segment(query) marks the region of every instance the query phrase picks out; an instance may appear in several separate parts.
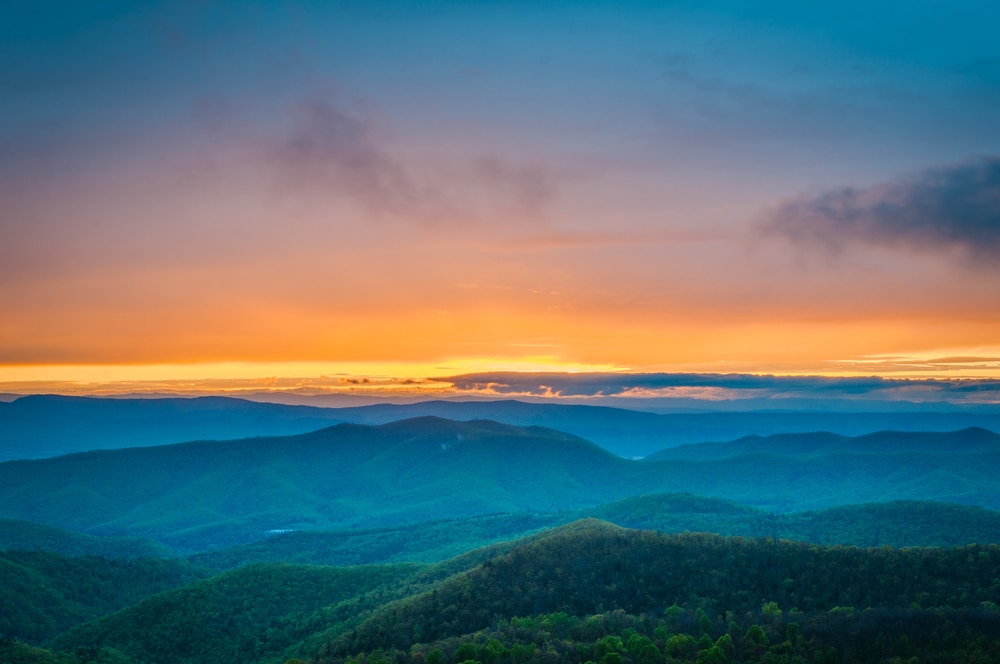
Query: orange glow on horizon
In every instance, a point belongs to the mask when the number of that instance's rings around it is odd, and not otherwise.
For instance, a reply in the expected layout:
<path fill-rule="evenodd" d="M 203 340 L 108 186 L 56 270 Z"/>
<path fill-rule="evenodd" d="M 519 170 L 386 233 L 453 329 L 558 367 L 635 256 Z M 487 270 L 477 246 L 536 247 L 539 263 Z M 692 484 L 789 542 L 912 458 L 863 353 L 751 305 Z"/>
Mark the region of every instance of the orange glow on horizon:
<path fill-rule="evenodd" d="M 50 393 L 108 395 L 129 393 L 200 394 L 226 394 L 235 396 L 253 392 L 293 392 L 303 394 L 363 394 L 369 396 L 421 396 L 437 398 L 462 394 L 441 377 L 500 372 L 574 374 L 599 373 L 684 373 L 838 377 L 876 376 L 898 379 L 936 379 L 951 380 L 1000 378 L 1000 347 L 952 348 L 911 353 L 859 356 L 848 359 L 810 362 L 740 361 L 679 362 L 637 367 L 606 363 L 573 362 L 554 356 L 444 358 L 438 361 L 228 362 L 101 364 L 0 365 L 0 392 L 15 394 Z M 504 392 L 492 393 L 488 387 L 476 391 L 477 396 L 517 396 Z M 632 396 L 670 396 L 661 393 L 636 391 Z M 681 396 L 685 389 L 672 388 L 671 394 Z"/>

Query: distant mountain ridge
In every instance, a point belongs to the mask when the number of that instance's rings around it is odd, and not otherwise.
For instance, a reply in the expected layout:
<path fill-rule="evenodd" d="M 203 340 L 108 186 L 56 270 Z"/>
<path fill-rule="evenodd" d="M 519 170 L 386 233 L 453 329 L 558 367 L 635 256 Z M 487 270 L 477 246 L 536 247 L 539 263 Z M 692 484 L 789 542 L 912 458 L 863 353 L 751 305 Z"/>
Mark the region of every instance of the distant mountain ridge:
<path fill-rule="evenodd" d="M 645 458 L 646 461 L 696 460 L 700 461 L 721 460 L 750 454 L 809 455 L 857 453 L 863 454 L 966 453 L 1000 451 L 1000 435 L 979 427 L 970 427 L 955 432 L 918 432 L 882 431 L 855 437 L 843 436 L 827 432 L 780 434 L 768 436 L 749 436 L 728 442 L 691 444 L 661 450 Z"/>
<path fill-rule="evenodd" d="M 436 562 L 478 546 L 500 543 L 584 518 L 596 518 L 626 528 L 674 533 L 703 532 L 729 536 L 784 539 L 827 545 L 914 547 L 1000 543 L 1000 512 L 969 506 L 927 501 L 906 501 L 842 506 L 814 512 L 777 514 L 718 499 L 680 494 L 657 494 L 629 498 L 595 507 L 553 514 L 501 514 L 362 531 L 308 531 L 279 534 L 254 543 L 201 553 L 190 559 L 198 565 L 224 570 L 259 562 L 286 562 L 337 565 L 405 562 Z"/>
<path fill-rule="evenodd" d="M 343 424 L 298 436 L 195 442 L 169 446 L 79 453 L 49 460 L 0 462 L 0 513 L 8 518 L 29 520 L 89 534 L 147 537 L 184 550 L 200 550 L 259 540 L 268 530 L 369 528 L 485 514 L 577 510 L 643 494 L 683 492 L 731 500 L 775 513 L 895 500 L 933 500 L 1000 508 L 1000 435 L 969 430 L 946 434 L 885 433 L 872 438 L 886 454 L 850 438 L 831 448 L 829 435 L 821 435 L 819 444 L 769 449 L 752 440 L 752 451 L 725 458 L 627 461 L 581 438 L 542 427 L 517 427 L 489 421 L 458 422 L 427 416 L 378 426 Z M 907 439 L 939 441 L 908 452 Z"/>
<path fill-rule="evenodd" d="M 255 436 L 275 436 L 305 433 L 341 422 L 380 424 L 427 415 L 463 421 L 488 419 L 518 426 L 542 426 L 581 436 L 624 458 L 642 457 L 671 446 L 709 441 L 725 441 L 751 435 L 824 431 L 853 436 L 884 430 L 919 431 L 949 431 L 976 426 L 1000 432 L 1000 412 L 773 412 L 769 411 L 661 414 L 601 406 L 511 401 L 428 401 L 403 405 L 386 404 L 339 408 L 282 405 L 225 397 L 127 399 L 38 395 L 0 404 L 0 461 L 25 458 L 43 458 L 84 451 L 170 444 L 199 440 L 229 440 Z"/>
<path fill-rule="evenodd" d="M 434 418 L 419 418 L 375 427 L 345 424 L 298 436 L 184 443 L 178 445 L 80 453 L 52 459 L 0 463 L 0 514 L 93 534 L 145 536 L 176 545 L 202 547 L 255 539 L 268 530 L 307 527 L 357 527 L 534 508 L 553 510 L 574 508 L 593 493 L 614 495 L 620 490 L 601 487 L 600 479 L 611 469 L 619 477 L 630 463 L 580 438 L 552 430 L 514 427 L 493 422 L 456 422 Z"/>
<path fill-rule="evenodd" d="M 0 402 L 0 460 L 43 458 L 98 449 L 114 449 L 171 444 L 206 439 L 235 439 L 254 436 L 289 435 L 316 430 L 344 420 L 328 409 L 305 406 L 290 406 L 252 402 L 226 397 L 119 399 L 49 395 L 25 396 L 9 403 Z"/>

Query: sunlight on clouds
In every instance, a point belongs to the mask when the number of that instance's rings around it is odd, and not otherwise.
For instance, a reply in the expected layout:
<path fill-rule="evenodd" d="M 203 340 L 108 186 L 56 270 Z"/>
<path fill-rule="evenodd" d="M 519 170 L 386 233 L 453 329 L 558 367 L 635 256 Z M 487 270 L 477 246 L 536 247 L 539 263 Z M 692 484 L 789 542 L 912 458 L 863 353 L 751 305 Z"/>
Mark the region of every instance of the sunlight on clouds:
<path fill-rule="evenodd" d="M 13 10 L 38 33 L 3 43 L 17 69 L 0 110 L 0 231 L 0 389 L 147 391 L 345 390 L 437 390 L 425 377 L 489 371 L 601 371 L 730 372 L 799 375 L 999 376 L 997 187 L 1000 182 L 1000 100 L 991 77 L 966 65 L 996 61 L 995 21 L 882 8 L 865 17 L 874 43 L 856 43 L 856 11 L 836 5 L 801 24 L 807 11 L 752 18 L 731 6 L 708 14 L 671 3 L 608 4 L 452 3 L 367 18 L 338 3 L 264 15 L 234 12 L 222 36 L 192 28 L 185 49 L 167 48 L 141 25 L 92 18 L 70 41 L 46 8 Z M 877 30 L 897 25 L 902 11 L 907 31 Z M 198 23 L 181 11 L 178 24 Z"/>
<path fill-rule="evenodd" d="M 458 374 L 493 371 L 534 372 L 616 372 L 624 369 L 610 364 L 589 364 L 566 361 L 556 357 L 537 356 L 520 358 L 457 358 L 432 363 L 410 362 L 227 362 L 176 364 L 88 365 L 36 365 L 0 366 L 0 392 L 23 394 L 46 392 L 72 394 L 166 393 L 175 394 L 231 394 L 268 391 L 322 394 L 343 393 L 386 394 L 432 394 L 451 390 L 451 383 L 429 377 L 445 373 Z"/>
<path fill-rule="evenodd" d="M 856 371 L 889 376 L 922 377 L 935 377 L 950 376 L 966 378 L 995 378 L 1000 376 L 1000 346 L 977 346 L 943 348 L 894 354 L 873 354 L 845 360 L 837 360 L 838 364 Z"/>

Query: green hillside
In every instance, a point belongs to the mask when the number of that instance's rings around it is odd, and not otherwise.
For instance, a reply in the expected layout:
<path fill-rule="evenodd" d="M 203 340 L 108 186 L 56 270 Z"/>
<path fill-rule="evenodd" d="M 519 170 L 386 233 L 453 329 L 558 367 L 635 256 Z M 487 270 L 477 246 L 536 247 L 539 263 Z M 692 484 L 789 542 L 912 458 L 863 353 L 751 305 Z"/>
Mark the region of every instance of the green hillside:
<path fill-rule="evenodd" d="M 46 552 L 7 551 L 0 554 L 0 636 L 9 636 L 33 643 L 41 643 L 72 627 L 133 604 L 145 598 L 169 589 L 181 587 L 209 574 L 184 561 L 147 558 L 129 561 L 109 559 L 91 556 L 72 558 Z"/>
<path fill-rule="evenodd" d="M 279 564 L 260 564 L 246 567 L 150 598 L 132 607 L 73 630 L 55 641 L 54 648 L 72 651 L 80 647 L 109 648 L 124 654 L 135 662 L 155 662 L 159 664 L 234 664 L 277 657 L 315 631 L 328 625 L 337 614 L 335 607 L 340 603 L 398 585 L 421 569 L 415 565 L 334 567 Z"/>
<path fill-rule="evenodd" d="M 415 524 L 373 530 L 293 532 L 275 535 L 256 542 L 197 554 L 189 558 L 198 565 L 222 570 L 258 562 L 287 562 L 332 565 L 349 565 L 407 561 L 433 563 L 475 548 L 520 537 L 582 518 L 593 517 L 628 528 L 654 530 L 670 533 L 705 532 L 728 536 L 771 537 L 830 545 L 879 546 L 958 546 L 971 543 L 1000 543 L 1000 513 L 976 507 L 926 501 L 908 501 L 844 506 L 821 511 L 784 514 L 771 513 L 728 501 L 685 494 L 656 494 L 625 499 L 593 508 L 555 513 L 522 513 L 493 515 Z"/>
<path fill-rule="evenodd" d="M 466 573 L 447 580 L 433 591 L 388 605 L 350 633 L 330 641 L 324 653 L 335 656 L 389 647 L 410 648 L 415 632 L 428 641 L 464 634 L 485 628 L 504 618 L 559 612 L 579 616 L 619 609 L 631 614 L 658 612 L 674 604 L 690 609 L 701 608 L 712 615 L 753 612 L 768 602 L 806 612 L 827 612 L 837 607 L 905 608 L 915 604 L 926 607 L 972 608 L 993 600 L 1000 591 L 1000 547 L 975 545 L 952 549 L 873 549 L 830 547 L 771 540 L 750 540 L 697 534 L 669 535 L 623 529 L 596 520 L 567 525 Z"/>
<path fill-rule="evenodd" d="M 418 523 L 388 528 L 335 531 L 307 531 L 276 534 L 256 542 L 199 553 L 189 557 L 196 564 L 218 569 L 230 569 L 254 562 L 284 562 L 329 565 L 350 565 L 397 562 L 437 562 L 480 547 L 517 538 L 568 521 L 563 514 L 514 513 Z"/>
<path fill-rule="evenodd" d="M 624 499 L 592 508 L 552 513 L 521 512 L 425 522 L 377 529 L 290 532 L 272 535 L 256 542 L 203 552 L 188 557 L 198 567 L 223 571 L 258 562 L 280 562 L 337 566 L 397 562 L 437 562 L 492 543 L 505 542 L 581 518 L 594 517 L 628 528 L 657 530 L 664 532 L 706 532 L 724 535 L 782 538 L 824 544 L 867 546 L 948 546 L 1000 542 L 1000 513 L 970 506 L 924 501 L 905 501 L 845 506 L 814 512 L 783 514 L 771 513 L 724 500 L 681 494 L 655 494 Z M 0 520 L 0 549 L 41 550 L 72 556 L 91 555 L 122 559 L 175 556 L 167 548 L 133 538 L 97 538 L 28 522 Z"/>
<path fill-rule="evenodd" d="M 486 629 L 428 642 L 414 643 L 408 649 L 384 648 L 341 656 L 327 654 L 307 661 L 322 664 L 387 664 L 395 662 L 522 664 L 586 664 L 593 661 L 603 664 L 784 664 L 867 664 L 873 662 L 946 664 L 999 661 L 1000 643 L 996 638 L 1000 625 L 1000 614 L 994 609 L 868 609 L 856 612 L 852 607 L 839 607 L 827 612 L 784 611 L 770 601 L 754 612 L 713 616 L 700 609 L 691 610 L 673 606 L 652 615 L 613 611 L 578 617 L 561 612 L 500 620 Z"/>
<path fill-rule="evenodd" d="M 830 443 L 830 436 L 800 437 L 794 446 L 761 447 L 757 442 L 750 453 L 706 460 L 632 461 L 621 459 L 580 438 L 547 429 L 514 427 L 486 421 L 464 422 L 422 418 L 379 426 L 341 425 L 299 436 L 190 443 L 172 446 L 93 452 L 43 460 L 0 463 L 0 514 L 93 535 L 144 537 L 186 553 L 258 541 L 269 534 L 293 531 L 378 529 L 491 514 L 586 514 L 607 502 L 654 493 L 687 493 L 732 501 L 771 513 L 788 513 L 854 504 L 909 500 L 928 500 L 1000 508 L 1000 436 L 979 429 L 921 436 L 897 432 Z M 730 534 L 759 534 L 770 518 L 745 512 L 700 519 L 689 509 L 687 516 L 627 524 L 653 528 L 721 531 Z M 436 546 L 430 539 L 420 545 L 429 557 L 450 555 L 462 548 L 517 535 L 519 526 L 510 523 L 506 531 L 480 538 L 474 526 L 456 537 L 441 535 Z M 366 534 L 368 543 L 385 550 L 380 560 L 407 560 L 392 553 L 392 534 L 377 542 Z M 566 520 L 538 519 L 527 531 Z M 301 558 L 303 562 L 353 562 L 334 558 Z M 781 537 L 782 530 L 765 531 Z"/>
<path fill-rule="evenodd" d="M 488 513 L 568 509 L 620 496 L 624 488 L 604 481 L 608 475 L 621 479 L 632 476 L 633 465 L 579 438 L 546 429 L 512 427 L 491 422 L 460 423 L 428 418 L 374 427 L 341 425 L 302 436 L 191 443 L 173 446 L 93 452 L 37 461 L 16 461 L 0 464 L 0 513 L 94 535 L 129 535 L 153 538 L 172 546 L 197 550 L 257 539 L 272 530 L 374 527 Z"/>
<path fill-rule="evenodd" d="M 97 537 L 68 531 L 45 525 L 22 520 L 0 519 L 0 551 L 7 550 L 46 551 L 72 557 L 87 556 L 97 556 L 121 559 L 128 559 L 173 556 L 173 550 L 160 544 L 144 539 L 132 537 Z"/>
<path fill-rule="evenodd" d="M 649 495 L 626 499 L 577 513 L 580 517 L 591 516 L 628 528 L 657 530 L 664 532 L 705 532 L 729 536 L 772 537 L 828 545 L 913 547 L 918 546 L 959 546 L 972 543 L 1000 543 L 1000 512 L 972 506 L 926 501 L 896 501 L 834 507 L 826 510 L 785 514 L 767 512 L 729 501 L 682 494 Z"/>
<path fill-rule="evenodd" d="M 951 548 L 828 547 L 770 539 L 729 538 L 704 534 L 667 534 L 627 529 L 590 518 L 429 566 L 398 565 L 339 568 L 282 564 L 254 564 L 154 596 L 65 633 L 48 644 L 52 651 L 33 651 L 16 642 L 0 639 L 0 653 L 12 661 L 124 664 L 280 663 L 292 658 L 325 663 L 388 664 L 392 662 L 510 664 L 560 663 L 651 664 L 674 662 L 825 662 L 904 661 L 917 654 L 920 662 L 989 661 L 1000 654 L 992 637 L 1000 632 L 1000 613 L 993 602 L 1000 591 L 1000 546 L 971 545 Z"/>
<path fill-rule="evenodd" d="M 968 454 L 996 452 L 1000 447 L 1000 434 L 981 428 L 973 427 L 951 432 L 917 432 L 881 431 L 855 437 L 849 437 L 826 432 L 777 434 L 764 437 L 750 436 L 728 442 L 689 444 L 661 450 L 647 457 L 645 461 L 714 461 L 750 455 L 767 454 L 799 457 L 832 454 Z"/>

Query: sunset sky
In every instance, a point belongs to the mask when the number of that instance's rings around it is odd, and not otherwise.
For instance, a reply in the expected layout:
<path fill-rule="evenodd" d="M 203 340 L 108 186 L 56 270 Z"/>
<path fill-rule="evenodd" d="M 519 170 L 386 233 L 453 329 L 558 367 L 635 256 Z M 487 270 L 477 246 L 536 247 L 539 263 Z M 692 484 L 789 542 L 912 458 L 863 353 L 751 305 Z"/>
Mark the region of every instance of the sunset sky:
<path fill-rule="evenodd" d="M 0 392 L 77 391 L 114 383 L 130 389 L 353 388 L 356 377 L 404 391 L 413 379 L 499 371 L 716 373 L 1000 379 L 1000 4 L 992 0 L 890 3 L 566 1 L 344 0 L 337 2 L 61 2 L 8 0 L 0 5 Z"/>

